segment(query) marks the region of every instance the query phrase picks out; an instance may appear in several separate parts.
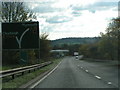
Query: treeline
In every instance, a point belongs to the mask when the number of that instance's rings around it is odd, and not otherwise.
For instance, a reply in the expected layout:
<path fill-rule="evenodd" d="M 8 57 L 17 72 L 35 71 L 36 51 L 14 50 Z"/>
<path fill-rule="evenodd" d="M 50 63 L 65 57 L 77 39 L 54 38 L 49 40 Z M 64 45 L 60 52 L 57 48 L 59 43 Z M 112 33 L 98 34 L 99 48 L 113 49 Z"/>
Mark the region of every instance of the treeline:
<path fill-rule="evenodd" d="M 120 33 L 120 18 L 118 17 L 119 18 L 112 19 L 108 26 L 106 30 L 106 33 L 105 34 L 101 33 L 101 38 L 99 42 L 94 44 L 87 44 L 83 45 L 79 48 L 79 52 L 85 56 L 83 57 L 90 58 L 101 59 L 114 60 L 118 60 L 119 52 L 118 54 L 119 50 L 119 48 L 118 50 L 120 43 L 120 39 L 119 41 L 120 37 L 119 39 Z"/>
<path fill-rule="evenodd" d="M 55 50 L 69 50 L 69 54 L 67 55 L 74 55 L 74 51 L 75 53 L 77 51 L 78 53 L 78 50 L 81 45 L 82 44 L 62 44 L 58 45 L 59 44 L 52 46 L 52 49 Z"/>
<path fill-rule="evenodd" d="M 84 58 L 102 59 L 105 60 L 103 59 L 112 60 L 118 60 L 119 52 L 120 48 L 119 50 L 120 40 L 119 41 L 120 37 L 120 17 L 112 19 L 108 26 L 106 30 L 106 31 L 105 35 L 104 33 L 100 33 L 100 35 L 101 35 L 99 40 L 98 42 L 83 44 L 69 44 L 55 45 L 54 44 L 53 49 L 68 49 L 70 51 L 69 54 L 69 55 L 73 55 L 73 52 L 77 51 L 80 54 L 84 55 Z"/>
<path fill-rule="evenodd" d="M 66 45 L 77 44 L 91 44 L 99 41 L 100 39 L 100 37 L 68 37 L 70 38 L 65 38 L 54 40 L 51 41 L 52 46 L 57 45 L 68 44 Z"/>

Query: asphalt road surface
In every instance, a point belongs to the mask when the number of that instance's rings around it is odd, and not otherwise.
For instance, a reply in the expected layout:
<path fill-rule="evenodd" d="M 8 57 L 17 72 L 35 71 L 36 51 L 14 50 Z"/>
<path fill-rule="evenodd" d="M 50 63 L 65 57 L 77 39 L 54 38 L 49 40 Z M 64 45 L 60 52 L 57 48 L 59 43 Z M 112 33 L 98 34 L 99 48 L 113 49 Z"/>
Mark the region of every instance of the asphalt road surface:
<path fill-rule="evenodd" d="M 35 88 L 117 88 L 118 86 L 118 69 L 112 61 L 112 63 L 104 62 L 89 62 L 81 60 L 76 60 L 75 57 L 65 57 L 61 62 L 55 71 L 48 76 L 38 84 Z"/>

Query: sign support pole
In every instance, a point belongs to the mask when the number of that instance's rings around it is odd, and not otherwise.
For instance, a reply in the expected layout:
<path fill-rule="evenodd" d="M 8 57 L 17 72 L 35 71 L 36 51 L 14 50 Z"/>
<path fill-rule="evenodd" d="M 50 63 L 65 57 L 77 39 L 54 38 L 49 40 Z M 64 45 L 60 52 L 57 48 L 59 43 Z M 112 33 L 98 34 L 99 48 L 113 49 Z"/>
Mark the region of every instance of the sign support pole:
<path fill-rule="evenodd" d="M 20 39 L 19 41 L 17 36 L 16 35 L 16 39 L 18 43 L 20 52 L 20 61 L 25 61 L 23 58 L 22 54 L 21 45 L 22 39 L 25 34 L 25 33 L 29 31 L 29 28 L 25 30 L 22 34 L 20 38 Z"/>

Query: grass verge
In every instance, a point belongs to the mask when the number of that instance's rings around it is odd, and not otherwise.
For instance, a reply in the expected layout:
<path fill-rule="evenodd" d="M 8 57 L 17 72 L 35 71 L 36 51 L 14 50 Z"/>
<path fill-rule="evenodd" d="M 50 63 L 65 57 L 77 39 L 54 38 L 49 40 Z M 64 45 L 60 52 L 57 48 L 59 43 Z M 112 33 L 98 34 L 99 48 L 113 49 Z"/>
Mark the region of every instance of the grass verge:
<path fill-rule="evenodd" d="M 33 79 L 39 75 L 55 67 L 61 60 L 62 59 L 56 59 L 52 61 L 54 62 L 53 63 L 38 70 L 37 70 L 34 72 L 29 73 L 22 76 L 21 76 L 9 81 L 10 82 L 6 82 L 2 83 L 2 87 L 3 89 L 6 88 L 17 88 L 26 83 Z"/>

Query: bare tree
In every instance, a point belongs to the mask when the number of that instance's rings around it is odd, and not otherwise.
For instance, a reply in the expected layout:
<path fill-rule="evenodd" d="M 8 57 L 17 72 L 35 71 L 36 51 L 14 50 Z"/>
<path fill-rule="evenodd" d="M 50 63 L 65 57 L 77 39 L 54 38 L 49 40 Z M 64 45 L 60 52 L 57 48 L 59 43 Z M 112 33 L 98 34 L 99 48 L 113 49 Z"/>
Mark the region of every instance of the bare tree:
<path fill-rule="evenodd" d="M 28 8 L 27 8 L 25 3 L 21 2 L 2 2 L 2 6 L 1 10 L 2 8 L 1 12 L 2 11 L 1 15 L 2 19 L 2 22 L 15 22 L 28 21 L 32 21 L 32 19 L 36 19 L 36 17 L 34 13 Z"/>

